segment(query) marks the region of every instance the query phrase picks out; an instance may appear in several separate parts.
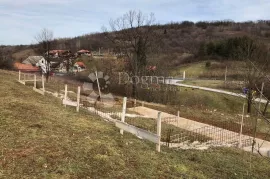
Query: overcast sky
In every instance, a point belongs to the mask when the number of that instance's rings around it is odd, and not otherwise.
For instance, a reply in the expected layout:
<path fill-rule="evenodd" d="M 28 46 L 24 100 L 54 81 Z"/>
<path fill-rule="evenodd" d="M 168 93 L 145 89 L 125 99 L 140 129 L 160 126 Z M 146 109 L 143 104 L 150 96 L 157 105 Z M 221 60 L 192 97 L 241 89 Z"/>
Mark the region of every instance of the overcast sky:
<path fill-rule="evenodd" d="M 72 37 L 82 35 L 88 33 L 101 31 L 103 25 L 108 26 L 108 22 L 110 18 L 116 18 L 130 10 L 140 10 L 144 13 L 154 12 L 156 18 L 158 23 L 165 23 L 173 21 L 179 21 L 188 20 L 192 21 L 209 20 L 219 20 L 230 19 L 236 21 L 240 21 L 264 19 L 270 19 L 270 0 L 97 0 L 93 1 L 89 0 L 0 0 L 0 44 L 29 44 L 34 42 L 34 36 L 43 28 L 47 28 L 53 31 L 55 37 Z"/>

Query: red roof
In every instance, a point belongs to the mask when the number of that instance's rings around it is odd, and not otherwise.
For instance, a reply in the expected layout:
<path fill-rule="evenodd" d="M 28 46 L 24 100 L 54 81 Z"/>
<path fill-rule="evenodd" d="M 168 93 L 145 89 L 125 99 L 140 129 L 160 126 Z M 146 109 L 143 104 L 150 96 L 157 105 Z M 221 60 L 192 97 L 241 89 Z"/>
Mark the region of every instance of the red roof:
<path fill-rule="evenodd" d="M 69 50 L 50 50 L 49 53 L 63 53 Z"/>
<path fill-rule="evenodd" d="M 14 64 L 15 69 L 22 71 L 35 72 L 37 72 L 41 70 L 37 67 L 33 66 L 29 64 L 15 63 Z"/>
<path fill-rule="evenodd" d="M 79 51 L 77 52 L 79 53 L 92 53 L 88 50 L 83 50 L 83 49 Z"/>
<path fill-rule="evenodd" d="M 84 67 L 85 68 L 86 67 L 84 63 L 82 62 L 76 62 L 76 64 L 80 67 Z"/>

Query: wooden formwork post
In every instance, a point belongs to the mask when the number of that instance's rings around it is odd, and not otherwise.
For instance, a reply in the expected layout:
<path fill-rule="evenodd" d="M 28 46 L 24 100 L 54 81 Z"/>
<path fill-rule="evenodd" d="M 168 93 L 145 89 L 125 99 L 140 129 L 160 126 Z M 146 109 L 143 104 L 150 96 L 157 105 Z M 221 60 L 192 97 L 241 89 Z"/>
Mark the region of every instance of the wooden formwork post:
<path fill-rule="evenodd" d="M 45 87 L 44 80 L 44 76 L 42 74 L 42 89 L 45 94 Z"/>
<path fill-rule="evenodd" d="M 185 80 L 186 76 L 186 72 L 184 70 L 183 75 L 183 80 Z"/>
<path fill-rule="evenodd" d="M 21 71 L 19 69 L 19 81 L 21 81 Z"/>
<path fill-rule="evenodd" d="M 78 86 L 77 97 L 77 106 L 76 111 L 79 112 L 80 102 L 80 86 Z"/>
<path fill-rule="evenodd" d="M 180 114 L 180 111 L 178 111 L 177 114 L 177 126 L 179 127 Z"/>
<path fill-rule="evenodd" d="M 156 145 L 156 149 L 159 153 L 161 149 L 161 112 L 158 112 L 157 123 L 157 129 L 158 143 Z"/>
<path fill-rule="evenodd" d="M 240 130 L 239 137 L 239 146 L 237 147 L 241 148 L 242 146 L 242 132 L 244 117 L 245 108 L 245 104 L 244 102 L 243 107 L 242 117 Z"/>
<path fill-rule="evenodd" d="M 99 95 L 100 100 L 102 101 L 101 93 L 99 81 L 98 74 L 96 70 L 95 72 L 96 78 L 98 87 Z"/>
<path fill-rule="evenodd" d="M 67 84 L 65 84 L 65 91 L 64 96 L 64 100 L 67 100 Z M 66 107 L 66 103 L 64 106 Z"/>
<path fill-rule="evenodd" d="M 121 117 L 121 121 L 124 122 L 125 122 L 126 108 L 127 97 L 124 97 L 123 100 L 123 105 Z M 123 129 L 120 129 L 120 134 L 124 135 L 123 134 Z"/>
<path fill-rule="evenodd" d="M 36 75 L 34 75 L 34 88 L 38 88 L 37 87 Z"/>
<path fill-rule="evenodd" d="M 227 67 L 226 65 L 225 76 L 225 83 L 227 80 L 227 75 L 228 69 L 227 71 Z"/>

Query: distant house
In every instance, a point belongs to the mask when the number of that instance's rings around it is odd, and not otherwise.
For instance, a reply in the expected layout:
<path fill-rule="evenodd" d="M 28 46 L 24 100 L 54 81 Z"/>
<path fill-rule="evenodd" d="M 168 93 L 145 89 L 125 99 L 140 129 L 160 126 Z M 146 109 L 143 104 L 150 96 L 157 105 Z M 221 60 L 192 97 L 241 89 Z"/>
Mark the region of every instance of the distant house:
<path fill-rule="evenodd" d="M 86 67 L 84 63 L 82 62 L 76 62 L 74 65 L 74 70 L 72 71 L 76 72 L 80 72 L 86 70 Z"/>
<path fill-rule="evenodd" d="M 72 54 L 70 50 L 51 50 L 49 52 L 49 56 L 52 58 L 69 57 L 73 55 Z M 48 53 L 47 51 L 45 55 L 48 55 Z"/>
<path fill-rule="evenodd" d="M 43 56 L 30 56 L 22 62 L 22 64 L 36 66 L 34 67 L 39 67 L 41 68 L 43 73 L 46 73 L 47 71 L 47 62 Z"/>
<path fill-rule="evenodd" d="M 31 65 L 36 66 L 38 66 L 35 64 L 40 63 L 44 63 L 45 65 L 46 61 L 43 56 L 30 56 L 21 63 Z"/>
<path fill-rule="evenodd" d="M 30 64 L 16 63 L 14 63 L 14 68 L 19 71 L 26 72 L 38 72 L 40 71 L 39 67 L 34 66 Z"/>
<path fill-rule="evenodd" d="M 77 56 L 86 55 L 87 56 L 91 56 L 92 55 L 90 51 L 88 50 L 82 50 L 84 49 L 81 50 L 77 52 Z"/>

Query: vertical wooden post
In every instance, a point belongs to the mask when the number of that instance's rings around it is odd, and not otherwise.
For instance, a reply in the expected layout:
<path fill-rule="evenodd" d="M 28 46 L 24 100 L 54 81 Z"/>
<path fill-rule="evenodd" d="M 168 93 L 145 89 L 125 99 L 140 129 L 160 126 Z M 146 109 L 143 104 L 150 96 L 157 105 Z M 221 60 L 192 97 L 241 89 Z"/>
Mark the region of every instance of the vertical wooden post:
<path fill-rule="evenodd" d="M 34 75 L 34 87 L 36 90 L 37 86 L 36 75 Z"/>
<path fill-rule="evenodd" d="M 161 112 L 158 112 L 157 125 L 157 129 L 158 143 L 156 145 L 156 149 L 159 153 L 161 149 Z"/>
<path fill-rule="evenodd" d="M 242 131 L 244 118 L 245 106 L 245 102 L 243 105 L 242 117 L 240 130 L 239 137 L 239 146 L 237 147 L 241 148 L 242 146 Z"/>
<path fill-rule="evenodd" d="M 183 75 L 183 80 L 185 80 L 186 76 L 186 72 L 184 70 Z"/>
<path fill-rule="evenodd" d="M 121 117 L 121 122 L 125 122 L 126 108 L 127 97 L 124 97 L 123 100 L 123 105 Z M 120 134 L 124 135 L 123 134 L 123 129 L 120 129 Z"/>
<path fill-rule="evenodd" d="M 44 80 L 44 76 L 42 74 L 42 89 L 45 94 L 45 89 Z"/>
<path fill-rule="evenodd" d="M 99 81 L 97 71 L 95 71 L 96 78 L 98 87 L 99 95 L 101 102 L 102 100 L 101 101 L 102 97 L 101 99 L 101 93 Z"/>
<path fill-rule="evenodd" d="M 65 84 L 65 88 L 64 99 L 66 102 L 67 98 L 67 84 Z M 65 105 L 64 105 L 65 107 L 67 106 Z"/>
<path fill-rule="evenodd" d="M 264 83 L 262 83 L 262 85 L 260 93 L 260 98 L 259 105 L 258 110 L 259 108 L 258 113 L 258 117 L 259 115 L 259 114 L 261 111 L 260 110 L 261 106 L 261 102 L 263 94 L 264 87 Z"/>
<path fill-rule="evenodd" d="M 225 76 L 225 83 L 227 80 L 227 67 L 226 65 Z"/>
<path fill-rule="evenodd" d="M 80 102 L 80 86 L 78 86 L 77 97 L 77 106 L 76 111 L 79 112 Z"/>
<path fill-rule="evenodd" d="M 19 69 L 19 81 L 21 81 L 21 71 Z"/>
<path fill-rule="evenodd" d="M 177 114 L 177 127 L 179 127 L 180 114 L 180 111 L 178 111 Z"/>
<path fill-rule="evenodd" d="M 136 104 L 137 100 L 135 98 L 134 103 L 134 107 L 136 107 Z"/>

